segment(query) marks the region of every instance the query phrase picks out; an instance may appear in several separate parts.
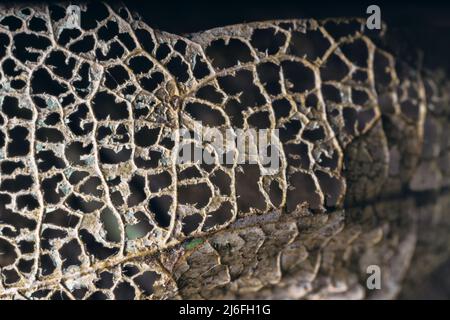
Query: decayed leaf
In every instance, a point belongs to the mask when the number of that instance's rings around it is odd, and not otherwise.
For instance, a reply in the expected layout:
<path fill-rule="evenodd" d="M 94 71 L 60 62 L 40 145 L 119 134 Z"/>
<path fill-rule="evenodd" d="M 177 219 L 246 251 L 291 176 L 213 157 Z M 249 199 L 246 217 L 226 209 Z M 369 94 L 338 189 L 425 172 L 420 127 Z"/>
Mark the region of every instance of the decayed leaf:
<path fill-rule="evenodd" d="M 77 7 L 62 5 L 5 6 L 0 12 L 0 280 L 0 298 L 22 299 L 70 298 L 75 299 L 270 298 L 396 297 L 409 268 L 414 280 L 447 257 L 448 249 L 437 252 L 448 239 L 448 193 L 440 192 L 449 186 L 449 148 L 448 137 L 449 85 L 444 75 L 412 68 L 381 47 L 385 35 L 365 29 L 365 21 L 354 19 L 266 21 L 219 28 L 183 37 L 154 30 L 124 8 L 95 2 Z M 193 131 L 199 122 L 210 129 L 279 129 L 272 151 L 280 157 L 280 170 L 268 174 L 263 163 L 238 164 L 236 148 L 230 150 L 234 160 L 228 164 L 221 164 L 216 153 L 213 164 L 177 164 L 175 160 L 180 144 L 171 137 L 179 128 Z M 379 265 L 383 273 L 381 290 L 370 292 L 365 285 L 368 265 Z M 436 197 L 420 202 L 415 193 L 426 191 Z M 191 143 L 203 152 L 212 152 L 210 144 Z M 415 259 L 427 257 L 429 263 L 418 266 Z"/>

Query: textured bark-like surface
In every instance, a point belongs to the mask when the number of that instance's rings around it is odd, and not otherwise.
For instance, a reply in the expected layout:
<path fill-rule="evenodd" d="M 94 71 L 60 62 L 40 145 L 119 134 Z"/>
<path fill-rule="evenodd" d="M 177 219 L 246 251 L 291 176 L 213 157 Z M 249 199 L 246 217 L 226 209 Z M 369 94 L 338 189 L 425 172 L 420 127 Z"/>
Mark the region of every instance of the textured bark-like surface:
<path fill-rule="evenodd" d="M 385 44 L 385 25 L 379 33 L 365 29 L 365 21 L 354 19 L 268 21 L 224 27 L 182 37 L 152 29 L 126 9 L 97 2 L 80 6 L 81 20 L 74 9 L 62 4 L 1 7 L 0 14 L 0 298 L 7 299 L 183 299 L 262 298 L 266 299 L 389 298 L 412 296 L 417 284 L 449 258 L 449 153 L 450 83 L 444 74 L 406 63 Z M 177 164 L 175 160 L 182 146 L 173 136 L 179 128 L 193 131 L 200 121 L 209 130 L 278 129 L 280 134 L 271 151 L 280 159 L 280 171 L 269 172 L 263 163 L 241 164 L 235 147 L 226 150 L 233 161 L 225 165 L 218 159 L 222 155 L 210 144 L 192 139 L 187 146 L 211 155 L 212 163 Z M 366 289 L 367 266 L 378 265 L 382 272 L 381 290 Z"/>

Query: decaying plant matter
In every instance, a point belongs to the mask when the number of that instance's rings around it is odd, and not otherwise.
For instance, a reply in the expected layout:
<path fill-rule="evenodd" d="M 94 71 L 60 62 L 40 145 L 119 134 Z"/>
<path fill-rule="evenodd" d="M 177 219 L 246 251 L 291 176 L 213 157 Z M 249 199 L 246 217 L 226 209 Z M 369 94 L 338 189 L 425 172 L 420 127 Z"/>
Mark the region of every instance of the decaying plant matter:
<path fill-rule="evenodd" d="M 354 19 L 269 21 L 224 27 L 182 37 L 154 30 L 124 8 L 95 3 L 81 6 L 81 21 L 64 5 L 4 6 L 0 12 L 0 298 L 5 299 L 61 299 L 286 298 L 395 298 L 404 284 L 411 286 L 448 257 L 449 205 L 449 130 L 450 86 L 444 75 L 407 64 L 384 47 L 385 27 L 379 33 L 365 29 L 365 21 Z M 173 155 L 179 144 L 170 137 L 177 128 L 192 129 L 196 121 L 219 129 L 236 128 L 279 129 L 280 135 L 275 150 L 281 157 L 281 170 L 273 175 L 261 175 L 262 164 L 174 164 Z M 365 287 L 368 265 L 378 265 L 382 272 L 382 289 L 370 291 Z M 195 147 L 209 150 L 206 144 Z"/>

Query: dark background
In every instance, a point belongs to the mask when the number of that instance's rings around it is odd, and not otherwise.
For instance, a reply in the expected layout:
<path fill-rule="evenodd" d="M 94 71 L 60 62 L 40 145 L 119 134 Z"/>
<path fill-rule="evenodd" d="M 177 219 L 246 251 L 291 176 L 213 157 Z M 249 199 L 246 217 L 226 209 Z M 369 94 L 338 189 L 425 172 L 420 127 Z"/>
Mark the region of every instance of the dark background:
<path fill-rule="evenodd" d="M 146 0 L 126 0 L 122 1 L 145 16 L 153 27 L 176 33 L 185 33 L 198 31 L 230 24 L 261 20 L 295 18 L 314 18 L 366 16 L 366 8 L 372 4 L 380 5 L 382 13 L 382 18 L 390 24 L 410 28 L 420 28 L 424 26 L 445 27 L 448 32 L 450 25 L 450 2 L 431 0 L 390 1 L 320 0 L 224 0 L 220 1 L 208 0 L 162 0 L 156 1 Z"/>

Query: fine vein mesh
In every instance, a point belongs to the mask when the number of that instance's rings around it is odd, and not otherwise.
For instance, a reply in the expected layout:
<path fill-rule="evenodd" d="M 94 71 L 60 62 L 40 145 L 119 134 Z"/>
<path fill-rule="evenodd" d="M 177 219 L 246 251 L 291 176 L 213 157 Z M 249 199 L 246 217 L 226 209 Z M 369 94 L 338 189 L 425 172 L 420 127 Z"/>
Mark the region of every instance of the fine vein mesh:
<path fill-rule="evenodd" d="M 65 5 L 6 6 L 0 10 L 0 298 L 49 299 L 284 298 L 367 297 L 360 278 L 368 264 L 375 263 L 387 267 L 385 297 L 395 297 L 408 268 L 417 242 L 417 218 L 423 211 L 441 218 L 448 196 L 424 209 L 407 196 L 392 201 L 406 189 L 415 192 L 448 188 L 449 143 L 443 138 L 448 131 L 448 82 L 442 73 L 425 74 L 396 59 L 382 45 L 384 34 L 365 29 L 365 21 L 356 19 L 294 20 L 250 23 L 214 29 L 182 37 L 153 29 L 124 7 L 97 2 L 76 7 Z M 280 170 L 267 175 L 264 163 L 239 163 L 237 147 L 230 147 L 231 163 L 221 163 L 219 153 L 207 142 L 193 138 L 186 146 L 211 155 L 214 163 L 177 163 L 180 130 L 194 131 L 200 122 L 209 130 L 279 130 L 272 149 L 280 160 Z"/>

